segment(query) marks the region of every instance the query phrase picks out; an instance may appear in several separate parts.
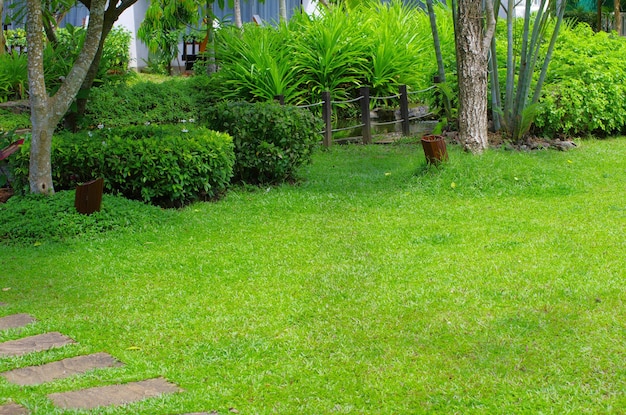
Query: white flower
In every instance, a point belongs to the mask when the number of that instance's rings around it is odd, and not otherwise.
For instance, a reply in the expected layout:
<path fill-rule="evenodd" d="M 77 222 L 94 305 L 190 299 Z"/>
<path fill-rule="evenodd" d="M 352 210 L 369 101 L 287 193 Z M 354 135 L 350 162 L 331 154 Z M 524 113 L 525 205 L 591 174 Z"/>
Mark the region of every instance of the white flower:
<path fill-rule="evenodd" d="M 102 124 L 98 124 L 97 127 L 99 129 L 103 129 L 104 127 L 104 125 Z"/>
<path fill-rule="evenodd" d="M 190 123 L 194 123 L 195 121 L 195 119 L 191 118 L 188 120 Z"/>
<path fill-rule="evenodd" d="M 151 124 L 150 121 L 146 121 L 144 124 L 145 126 L 149 126 Z"/>
<path fill-rule="evenodd" d="M 181 131 L 184 133 L 186 133 L 190 130 L 187 129 L 183 129 Z"/>
<path fill-rule="evenodd" d="M 182 123 L 186 123 L 188 121 L 184 119 L 183 119 L 179 121 Z"/>
<path fill-rule="evenodd" d="M 93 135 L 91 131 L 87 131 L 89 132 L 87 133 L 89 137 L 92 137 Z"/>

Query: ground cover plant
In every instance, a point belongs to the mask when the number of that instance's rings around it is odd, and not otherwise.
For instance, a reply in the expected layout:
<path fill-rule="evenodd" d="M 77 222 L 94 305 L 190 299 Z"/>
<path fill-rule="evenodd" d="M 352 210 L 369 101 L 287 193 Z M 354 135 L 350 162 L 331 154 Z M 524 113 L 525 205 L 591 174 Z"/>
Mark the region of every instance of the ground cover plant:
<path fill-rule="evenodd" d="M 0 332 L 0 342 L 55 329 L 69 335 L 79 343 L 44 353 L 0 360 L 0 371 L 105 350 L 126 365 L 34 387 L 15 387 L 0 377 L 0 403 L 11 397 L 35 415 L 55 413 L 45 394 L 162 375 L 185 390 L 181 393 L 98 412 L 109 414 L 144 414 L 213 411 L 220 413 L 426 413 L 430 414 L 557 413 L 619 413 L 625 406 L 624 290 L 626 139 L 583 141 L 571 152 L 543 151 L 528 153 L 491 150 L 479 158 L 449 147 L 450 162 L 438 169 L 426 167 L 421 149 L 415 145 L 337 147 L 315 154 L 313 163 L 300 171 L 304 180 L 297 186 L 233 190 L 218 203 L 198 203 L 177 211 L 150 208 L 149 216 L 136 204 L 113 217 L 128 222 L 119 230 L 83 235 L 57 242 L 48 237 L 3 243 L 0 255 L 1 316 L 25 311 L 39 320 L 22 331 Z M 1 209 L 0 228 L 20 219 Z"/>

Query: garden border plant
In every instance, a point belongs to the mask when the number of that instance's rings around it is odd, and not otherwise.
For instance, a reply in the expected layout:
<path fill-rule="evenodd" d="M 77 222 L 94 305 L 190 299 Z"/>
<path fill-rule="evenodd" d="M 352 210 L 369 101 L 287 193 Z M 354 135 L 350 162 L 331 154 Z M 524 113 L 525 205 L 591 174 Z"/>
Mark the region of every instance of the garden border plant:
<path fill-rule="evenodd" d="M 53 139 L 52 161 L 54 186 L 57 190 L 72 189 L 79 183 L 101 177 L 105 179 L 105 191 L 120 194 L 130 199 L 140 200 L 165 207 L 178 207 L 197 200 L 213 199 L 223 194 L 229 185 L 234 161 L 233 145 L 231 136 L 187 123 L 183 124 L 163 126 L 151 125 L 111 129 L 105 128 L 73 134 L 67 132 L 56 134 Z M 11 162 L 16 190 L 26 189 L 28 182 L 28 164 L 29 144 L 27 141 Z"/>

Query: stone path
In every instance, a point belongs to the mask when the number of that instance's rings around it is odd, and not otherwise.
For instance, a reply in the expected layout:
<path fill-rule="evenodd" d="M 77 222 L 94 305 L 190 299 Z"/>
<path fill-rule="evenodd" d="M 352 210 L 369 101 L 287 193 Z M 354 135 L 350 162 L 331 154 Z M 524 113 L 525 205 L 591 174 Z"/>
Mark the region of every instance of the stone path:
<path fill-rule="evenodd" d="M 0 318 L 0 330 L 3 330 L 15 328 L 20 328 L 25 326 L 36 321 L 33 317 L 27 314 L 15 314 L 4 317 Z"/>
<path fill-rule="evenodd" d="M 180 388 L 162 378 L 158 378 L 143 381 L 124 384 L 98 387 L 63 393 L 55 393 L 48 396 L 53 402 L 57 406 L 64 409 L 92 409 L 101 406 L 120 405 L 133 402 L 167 393 L 173 393 L 182 391 Z"/>
<path fill-rule="evenodd" d="M 0 415 L 28 415 L 28 410 L 22 406 L 12 403 L 11 403 L 0 406 Z"/>
<path fill-rule="evenodd" d="M 8 357 L 19 356 L 34 352 L 45 351 L 50 349 L 64 346 L 68 344 L 75 343 L 72 339 L 57 332 L 51 332 L 11 341 L 0 343 L 0 357 Z"/>
<path fill-rule="evenodd" d="M 35 385 L 87 372 L 87 371 L 99 368 L 116 367 L 122 366 L 122 363 L 105 353 L 99 353 L 88 355 L 69 358 L 39 366 L 34 366 L 17 369 L 0 374 L 9 382 L 22 386 Z"/>
<path fill-rule="evenodd" d="M 134 382 L 103 386 L 47 395 L 54 405 L 62 409 L 78 410 L 83 409 L 88 410 L 103 406 L 114 406 L 123 405 L 166 394 L 184 392 L 181 388 L 163 378 L 155 378 Z M 37 366 L 24 367 L 0 373 L 8 382 L 23 386 L 40 384 L 84 373 L 94 369 L 103 369 L 122 366 L 124 364 L 106 353 L 95 353 L 61 360 Z M 0 343 L 0 358 L 20 356 L 35 352 L 41 352 L 75 343 L 74 340 L 58 332 L 51 332 Z M 14 314 L 0 318 L 0 330 L 20 328 L 37 321 L 29 314 Z M 21 405 L 10 402 L 0 405 L 0 415 L 29 415 L 28 409 Z M 211 415 L 206 412 L 196 412 L 182 415 Z M 6 306 L 4 302 L 0 306 Z"/>

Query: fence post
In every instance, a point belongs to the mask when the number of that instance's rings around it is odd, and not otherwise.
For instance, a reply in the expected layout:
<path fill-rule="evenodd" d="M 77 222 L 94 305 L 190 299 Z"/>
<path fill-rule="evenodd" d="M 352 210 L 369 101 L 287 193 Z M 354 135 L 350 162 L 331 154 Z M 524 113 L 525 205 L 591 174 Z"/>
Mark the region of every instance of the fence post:
<path fill-rule="evenodd" d="M 402 133 L 404 137 L 410 135 L 409 112 L 408 100 L 407 85 L 400 85 L 400 108 L 402 120 Z"/>
<path fill-rule="evenodd" d="M 285 96 L 281 94 L 279 95 L 275 95 L 274 97 L 274 101 L 278 102 L 281 105 L 285 105 L 284 97 Z"/>
<path fill-rule="evenodd" d="M 330 92 L 325 90 L 322 94 L 322 102 L 323 104 L 322 109 L 322 113 L 324 121 L 325 126 L 323 144 L 326 147 L 330 147 L 332 143 L 332 124 L 331 120 L 332 116 L 332 106 Z"/>
<path fill-rule="evenodd" d="M 369 87 L 365 86 L 360 88 L 361 102 L 361 117 L 363 126 L 362 129 L 363 144 L 371 144 L 372 142 L 371 128 L 370 115 L 370 95 Z"/>

